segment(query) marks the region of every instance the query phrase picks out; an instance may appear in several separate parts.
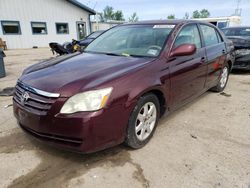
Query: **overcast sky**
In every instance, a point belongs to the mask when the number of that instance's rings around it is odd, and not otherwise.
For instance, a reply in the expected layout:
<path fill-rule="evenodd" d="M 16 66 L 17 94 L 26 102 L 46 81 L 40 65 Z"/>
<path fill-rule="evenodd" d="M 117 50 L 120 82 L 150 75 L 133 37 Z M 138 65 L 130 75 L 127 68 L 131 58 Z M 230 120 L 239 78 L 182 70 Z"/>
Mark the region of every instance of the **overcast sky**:
<path fill-rule="evenodd" d="M 224 16 L 229 16 L 233 14 L 235 10 L 237 4 L 237 0 L 77 0 L 88 6 L 95 9 L 96 11 L 101 12 L 107 5 L 112 6 L 116 10 L 122 10 L 126 19 L 134 12 L 137 12 L 140 20 L 155 19 L 166 19 L 169 14 L 174 14 L 178 18 L 183 18 L 187 11 L 191 17 L 193 10 L 200 10 L 204 8 L 208 9 L 211 13 L 211 17 Z M 241 0 L 240 7 L 242 10 L 242 24 L 250 25 L 250 0 Z"/>

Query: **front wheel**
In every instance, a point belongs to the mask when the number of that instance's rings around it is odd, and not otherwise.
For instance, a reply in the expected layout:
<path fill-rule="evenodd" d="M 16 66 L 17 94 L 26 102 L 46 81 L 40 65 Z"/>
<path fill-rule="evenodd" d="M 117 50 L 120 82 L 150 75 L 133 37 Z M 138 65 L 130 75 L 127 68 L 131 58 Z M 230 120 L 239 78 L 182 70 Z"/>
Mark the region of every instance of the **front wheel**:
<path fill-rule="evenodd" d="M 127 145 L 135 149 L 137 149 L 143 147 L 149 141 L 153 134 L 155 130 L 159 118 L 160 106 L 158 98 L 153 94 L 149 94 L 142 96 L 139 100 L 130 117 L 127 130 L 127 134 L 125 142 Z"/>
<path fill-rule="evenodd" d="M 227 63 L 222 69 L 220 76 L 219 82 L 218 83 L 215 87 L 211 88 L 212 91 L 221 92 L 224 90 L 227 84 L 229 76 L 229 66 Z"/>

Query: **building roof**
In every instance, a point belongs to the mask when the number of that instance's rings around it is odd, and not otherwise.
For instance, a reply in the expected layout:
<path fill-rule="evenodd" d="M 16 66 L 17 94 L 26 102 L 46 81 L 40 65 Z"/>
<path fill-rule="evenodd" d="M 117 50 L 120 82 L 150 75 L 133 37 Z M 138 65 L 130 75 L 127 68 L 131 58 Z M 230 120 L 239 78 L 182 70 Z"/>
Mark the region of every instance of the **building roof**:
<path fill-rule="evenodd" d="M 67 0 L 67 1 L 80 8 L 92 14 L 93 15 L 97 14 L 96 13 L 94 10 L 88 7 L 81 3 L 76 0 Z"/>

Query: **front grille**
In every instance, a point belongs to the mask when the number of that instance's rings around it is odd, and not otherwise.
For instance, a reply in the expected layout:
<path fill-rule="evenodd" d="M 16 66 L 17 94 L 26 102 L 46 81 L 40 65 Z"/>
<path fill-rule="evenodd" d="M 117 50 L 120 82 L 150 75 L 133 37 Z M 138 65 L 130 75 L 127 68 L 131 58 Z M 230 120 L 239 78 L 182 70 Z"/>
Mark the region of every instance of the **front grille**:
<path fill-rule="evenodd" d="M 22 129 L 28 133 L 38 138 L 43 139 L 50 141 L 52 141 L 64 144 L 71 145 L 75 146 L 80 145 L 83 143 L 83 140 L 81 139 L 69 137 L 62 136 L 58 135 L 42 133 L 35 131 L 29 128 L 25 127 L 21 124 L 19 124 Z"/>
<path fill-rule="evenodd" d="M 25 85 L 22 83 L 18 82 L 16 85 L 14 94 L 13 99 L 16 102 L 23 107 L 28 111 L 32 113 L 34 113 L 38 115 L 46 115 L 47 113 L 50 109 L 53 103 L 55 102 L 56 98 L 57 97 L 48 97 L 37 93 L 36 90 L 30 87 Z"/>

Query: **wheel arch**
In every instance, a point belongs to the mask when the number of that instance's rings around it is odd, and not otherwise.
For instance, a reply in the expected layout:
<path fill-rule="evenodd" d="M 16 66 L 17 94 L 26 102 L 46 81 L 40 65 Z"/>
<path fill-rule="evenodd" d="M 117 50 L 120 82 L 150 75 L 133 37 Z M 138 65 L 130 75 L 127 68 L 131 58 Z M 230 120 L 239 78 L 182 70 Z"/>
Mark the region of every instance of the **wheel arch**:
<path fill-rule="evenodd" d="M 154 94 L 158 99 L 159 100 L 160 108 L 160 117 L 166 112 L 167 106 L 167 101 L 166 96 L 165 96 L 163 91 L 158 87 L 155 87 L 148 89 L 142 92 L 138 95 L 138 98 L 150 93 Z"/>
<path fill-rule="evenodd" d="M 227 61 L 227 62 L 229 66 L 229 70 L 231 71 L 232 70 L 233 62 L 230 60 Z"/>

